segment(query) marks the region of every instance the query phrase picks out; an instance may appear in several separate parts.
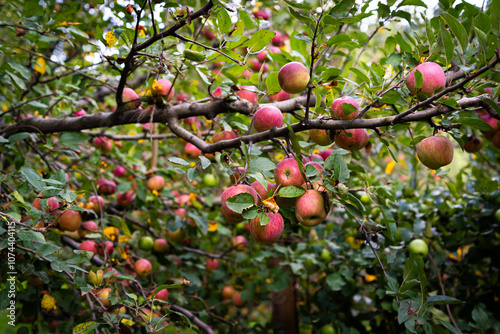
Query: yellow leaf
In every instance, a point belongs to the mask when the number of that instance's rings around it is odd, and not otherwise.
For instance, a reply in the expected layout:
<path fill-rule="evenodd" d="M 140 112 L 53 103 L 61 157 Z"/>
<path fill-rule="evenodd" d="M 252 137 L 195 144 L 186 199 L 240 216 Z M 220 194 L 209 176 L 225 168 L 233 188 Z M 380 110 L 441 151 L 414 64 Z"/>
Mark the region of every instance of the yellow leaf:
<path fill-rule="evenodd" d="M 117 39 L 113 31 L 110 31 L 106 33 L 105 39 L 108 46 L 108 47 L 112 47 L 113 46 L 117 43 Z"/>
<path fill-rule="evenodd" d="M 145 32 L 142 30 L 140 30 L 139 35 L 140 38 L 145 38 L 146 36 Z"/>
<path fill-rule="evenodd" d="M 392 160 L 386 165 L 385 172 L 385 173 L 389 175 L 392 174 L 394 168 L 396 163 L 394 160 Z"/>
<path fill-rule="evenodd" d="M 192 201 L 196 201 L 197 197 L 198 196 L 194 193 L 192 191 L 189 195 L 189 199 Z"/>
<path fill-rule="evenodd" d="M 7 111 L 8 109 L 7 105 L 3 104 L 2 105 L 2 109 L 3 111 Z"/>
<path fill-rule="evenodd" d="M 218 222 L 213 221 L 209 221 L 208 224 L 208 231 L 211 232 L 215 232 L 217 230 L 218 226 Z"/>
<path fill-rule="evenodd" d="M 159 84 L 158 83 L 156 79 L 155 78 L 152 86 L 152 90 L 154 91 L 158 91 L 162 90 L 163 87 Z"/>
<path fill-rule="evenodd" d="M 368 282 L 372 282 L 372 281 L 376 280 L 376 276 L 375 275 L 365 274 L 365 280 Z"/>
<path fill-rule="evenodd" d="M 123 248 L 119 247 L 117 247 L 121 256 L 123 259 L 127 259 L 128 258 L 128 254 Z"/>
<path fill-rule="evenodd" d="M 38 59 L 37 57 L 36 63 L 34 69 L 42 75 L 45 74 L 46 70 L 46 63 L 44 58 L 39 57 Z"/>
<path fill-rule="evenodd" d="M 44 294 L 41 303 L 41 307 L 46 310 L 49 311 L 50 311 L 57 308 L 56 305 L 56 299 L 48 294 Z"/>
<path fill-rule="evenodd" d="M 384 76 L 384 80 L 388 80 L 389 79 L 393 76 L 394 72 L 394 70 L 392 66 L 392 64 L 391 66 L 390 64 L 386 66 L 386 71 Z"/>
<path fill-rule="evenodd" d="M 275 213 L 276 213 L 279 211 L 279 207 L 273 197 L 266 199 L 262 201 L 265 206 L 269 209 Z"/>
<path fill-rule="evenodd" d="M 119 235 L 119 231 L 118 228 L 114 227 L 110 226 L 112 227 L 109 227 L 105 228 L 103 232 L 105 236 L 111 240 L 115 240 Z"/>
<path fill-rule="evenodd" d="M 119 236 L 118 241 L 118 242 L 122 243 L 120 242 L 126 242 L 131 239 L 129 238 L 131 237 L 127 236 L 121 235 L 123 236 Z"/>

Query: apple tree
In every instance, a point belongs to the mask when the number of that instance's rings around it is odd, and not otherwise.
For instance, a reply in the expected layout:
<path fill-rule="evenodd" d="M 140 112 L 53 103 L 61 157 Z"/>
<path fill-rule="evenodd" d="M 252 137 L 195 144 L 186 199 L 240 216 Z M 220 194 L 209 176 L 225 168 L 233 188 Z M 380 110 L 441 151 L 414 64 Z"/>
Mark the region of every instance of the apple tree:
<path fill-rule="evenodd" d="M 2 333 L 400 333 L 494 333 L 500 331 L 500 199 L 500 73 L 500 0 L 475 3 L 440 0 L 435 9 L 421 0 L 390 0 L 383 2 L 345 0 L 187 1 L 101 1 L 18 0 L 1 2 L 0 127 L 0 246 L 2 263 L 0 301 Z"/>

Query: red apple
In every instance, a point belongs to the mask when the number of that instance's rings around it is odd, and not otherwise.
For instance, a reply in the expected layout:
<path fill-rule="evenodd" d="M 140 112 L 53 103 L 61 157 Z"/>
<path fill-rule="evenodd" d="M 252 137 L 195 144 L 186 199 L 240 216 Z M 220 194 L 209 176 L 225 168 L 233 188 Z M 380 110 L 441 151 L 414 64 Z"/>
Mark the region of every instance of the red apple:
<path fill-rule="evenodd" d="M 500 149 L 500 131 L 497 131 L 497 132 L 493 137 L 491 140 L 493 144 L 495 147 Z"/>
<path fill-rule="evenodd" d="M 417 146 L 417 155 L 421 163 L 431 169 L 437 169 L 447 165 L 451 163 L 453 159 L 454 151 L 453 145 L 451 141 L 446 137 L 440 136 L 434 136 L 426 138 L 420 142 Z"/>
<path fill-rule="evenodd" d="M 189 158 L 194 158 L 192 159 L 199 157 L 202 153 L 202 151 L 194 145 L 193 144 L 188 142 L 186 144 L 184 149 Z"/>
<path fill-rule="evenodd" d="M 483 144 L 483 139 L 474 135 L 472 136 L 470 136 L 466 142 L 464 144 L 464 150 L 469 153 L 475 153 L 479 151 L 482 148 Z"/>
<path fill-rule="evenodd" d="M 234 296 L 235 292 L 235 291 L 234 287 L 230 286 L 224 286 L 221 293 L 223 298 L 226 299 L 230 299 Z"/>
<path fill-rule="evenodd" d="M 173 97 L 175 93 L 175 90 L 173 86 L 172 88 L 172 83 L 167 79 L 157 79 L 153 84 L 151 90 L 151 92 L 153 95 L 165 97 L 167 101 L 170 101 Z"/>
<path fill-rule="evenodd" d="M 258 109 L 253 116 L 253 125 L 257 132 L 261 132 L 269 130 L 275 126 L 279 128 L 283 126 L 283 115 L 280 109 L 273 106 L 269 106 Z"/>
<path fill-rule="evenodd" d="M 113 173 L 116 177 L 121 177 L 125 176 L 127 170 L 122 166 L 119 166 L 119 165 L 114 168 Z"/>
<path fill-rule="evenodd" d="M 81 109 L 77 111 L 72 114 L 76 117 L 78 117 L 85 116 L 86 115 L 86 111 L 83 109 Z"/>
<path fill-rule="evenodd" d="M 323 146 L 329 146 L 333 143 L 333 139 L 330 136 L 330 131 L 325 129 L 310 129 L 309 132 L 311 140 L 318 145 Z"/>
<path fill-rule="evenodd" d="M 285 101 L 290 99 L 291 95 L 291 94 L 288 93 L 282 90 L 276 94 L 272 95 L 269 96 L 270 100 L 273 101 Z"/>
<path fill-rule="evenodd" d="M 111 306 L 110 298 L 111 292 L 111 288 L 104 288 L 97 292 L 96 295 L 100 301 L 103 305 L 103 306 L 107 308 L 107 307 Z"/>
<path fill-rule="evenodd" d="M 445 88 L 446 84 L 446 76 L 442 68 L 437 64 L 433 62 L 427 62 L 419 65 L 414 69 L 410 73 L 407 79 L 406 83 L 408 88 L 413 95 L 418 94 L 423 94 L 428 98 L 432 96 Z M 422 87 L 418 92 L 415 85 L 415 73 L 417 70 L 421 73 L 423 78 Z"/>
<path fill-rule="evenodd" d="M 222 95 L 222 91 L 221 87 L 219 87 L 211 94 L 215 97 L 224 96 Z"/>
<path fill-rule="evenodd" d="M 213 142 L 216 143 L 223 140 L 229 140 L 234 139 L 238 137 L 236 133 L 233 131 L 223 131 L 216 133 L 213 137 Z"/>
<path fill-rule="evenodd" d="M 114 247 L 113 243 L 110 241 L 108 240 L 103 243 L 101 243 L 97 249 L 99 255 L 104 256 L 104 250 L 106 249 L 109 257 L 113 252 L 114 248 Z"/>
<path fill-rule="evenodd" d="M 80 213 L 76 211 L 70 210 L 65 210 L 59 218 L 59 227 L 62 229 L 70 231 L 75 231 L 79 229 L 81 225 L 82 221 L 82 218 Z"/>
<path fill-rule="evenodd" d="M 208 40 L 212 40 L 216 39 L 216 35 L 209 29 L 204 29 L 202 33 Z"/>
<path fill-rule="evenodd" d="M 104 153 L 108 153 L 111 151 L 112 147 L 112 141 L 106 137 L 102 136 L 98 137 L 95 137 L 93 140 L 93 146 L 99 149 Z"/>
<path fill-rule="evenodd" d="M 484 135 L 486 139 L 491 140 L 500 128 L 500 121 L 492 117 L 488 114 L 481 115 L 481 119 L 493 128 L 493 130 L 487 131 L 481 131 L 483 135 Z"/>
<path fill-rule="evenodd" d="M 334 150 L 328 149 L 326 150 L 324 150 L 320 152 L 321 158 L 322 156 L 323 160 L 325 160 L 330 156 L 333 151 Z"/>
<path fill-rule="evenodd" d="M 140 277 L 144 277 L 148 276 L 151 272 L 152 268 L 152 265 L 148 260 L 144 259 L 139 259 L 139 260 L 135 262 L 135 270 L 136 274 Z"/>
<path fill-rule="evenodd" d="M 254 17 L 257 18 L 262 18 L 264 20 L 269 20 L 269 19 L 271 16 L 271 11 L 267 8 L 265 8 L 265 9 L 254 12 Z"/>
<path fill-rule="evenodd" d="M 167 289 L 163 289 L 159 291 L 158 291 L 155 296 L 155 299 L 160 299 L 158 300 L 166 301 L 168 298 L 168 291 Z"/>
<path fill-rule="evenodd" d="M 126 87 L 123 89 L 122 100 L 124 104 L 124 108 L 129 110 L 138 108 L 140 106 L 141 102 L 142 101 L 138 100 L 140 97 L 133 89 Z M 136 100 L 137 101 L 133 101 L 131 100 Z M 131 101 L 133 102 L 127 102 Z"/>
<path fill-rule="evenodd" d="M 254 204 L 257 205 L 258 201 L 258 195 L 254 188 L 247 185 L 239 185 L 231 186 L 224 191 L 221 196 L 221 203 L 223 214 L 227 215 L 223 218 L 228 218 L 230 221 L 227 222 L 238 222 L 243 220 L 241 213 L 238 213 L 228 208 L 227 203 L 227 199 L 241 193 L 247 193 L 251 194 L 254 198 Z"/>
<path fill-rule="evenodd" d="M 155 252 L 165 252 L 168 248 L 168 244 L 167 240 L 162 238 L 159 238 L 154 241 L 154 245 L 153 248 Z"/>
<path fill-rule="evenodd" d="M 81 243 L 79 247 L 79 250 L 85 251 L 89 251 L 93 253 L 95 256 L 97 253 L 97 246 L 95 242 L 91 240 L 86 240 Z"/>
<path fill-rule="evenodd" d="M 164 178 L 162 176 L 158 175 L 153 175 L 155 176 L 150 177 L 147 182 L 147 188 L 152 191 L 155 190 L 159 192 L 164 188 L 166 183 Z"/>
<path fill-rule="evenodd" d="M 281 236 L 283 232 L 284 228 L 284 222 L 283 218 L 280 213 L 274 213 L 270 212 L 265 214 L 269 217 L 269 221 L 267 225 L 262 226 L 260 220 L 258 216 L 250 221 L 250 232 L 253 239 L 259 242 L 271 244 L 276 242 Z"/>
<path fill-rule="evenodd" d="M 82 222 L 79 232 L 80 237 L 82 238 L 86 236 L 89 233 L 98 231 L 98 227 L 96 223 L 93 221 L 88 221 L 83 223 Z"/>
<path fill-rule="evenodd" d="M 279 32 L 275 31 L 275 35 L 272 40 L 271 42 L 273 46 L 279 47 L 284 46 L 284 41 L 285 39 L 283 35 Z"/>
<path fill-rule="evenodd" d="M 358 116 L 359 112 L 359 107 L 356 101 L 352 98 L 348 96 L 344 96 L 344 97 L 334 100 L 334 101 L 330 109 L 331 111 L 331 116 L 333 119 L 344 120 L 350 120 L 354 119 Z M 344 106 L 345 104 L 349 104 L 355 107 L 356 109 L 357 110 L 347 115 L 345 111 L 344 113 Z"/>
<path fill-rule="evenodd" d="M 129 206 L 135 199 L 135 194 L 134 190 L 131 189 L 126 192 L 122 193 L 117 193 L 116 198 L 118 204 L 125 207 L 125 206 Z"/>
<path fill-rule="evenodd" d="M 307 68 L 301 63 L 297 62 L 290 62 L 283 66 L 280 70 L 278 74 L 278 78 L 280 86 L 284 91 L 288 93 L 293 94 L 301 93 L 307 86 L 309 82 L 310 78 L 309 72 Z"/>
<path fill-rule="evenodd" d="M 189 100 L 189 95 L 186 93 L 182 93 L 180 94 L 176 97 L 176 99 L 177 101 L 182 102 L 186 100 Z"/>
<path fill-rule="evenodd" d="M 240 86 L 240 90 L 235 94 L 238 96 L 242 99 L 244 99 L 252 103 L 257 103 L 258 99 L 258 97 L 257 93 L 248 90 L 246 89 L 257 90 L 257 87 L 253 86 Z"/>
<path fill-rule="evenodd" d="M 46 207 L 45 212 L 48 213 L 52 212 L 59 208 L 59 203 L 56 197 L 51 197 L 46 200 Z M 41 202 L 39 197 L 38 197 L 33 201 L 32 206 L 41 211 L 42 210 L 41 206 Z M 41 192 L 40 194 L 37 196 L 41 196 Z"/>
<path fill-rule="evenodd" d="M 326 207 L 327 205 L 321 192 L 311 189 L 305 191 L 307 192 L 297 199 L 295 212 L 295 216 L 302 225 L 310 227 L 318 225 L 324 221 L 328 213 Z"/>
<path fill-rule="evenodd" d="M 346 130 L 342 130 L 337 134 L 334 137 L 335 144 L 339 147 L 348 150 L 359 150 L 367 145 L 369 137 L 366 129 L 348 129 Z"/>
<path fill-rule="evenodd" d="M 300 171 L 299 165 L 294 157 L 287 157 L 282 160 L 277 166 L 274 173 L 275 177 L 276 183 L 284 187 L 292 185 L 301 186 L 305 182 Z"/>
<path fill-rule="evenodd" d="M 206 262 L 206 267 L 208 271 L 212 271 L 218 269 L 219 267 L 219 263 L 217 259 L 207 259 Z"/>
<path fill-rule="evenodd" d="M 235 306 L 240 307 L 244 305 L 244 303 L 241 299 L 241 292 L 235 292 L 232 298 L 233 302 L 233 303 Z"/>
<path fill-rule="evenodd" d="M 86 208 L 94 211 L 97 213 L 98 213 L 103 209 L 105 204 L 104 199 L 100 196 L 96 196 L 92 195 L 94 196 L 90 196 L 86 205 Z"/>
<path fill-rule="evenodd" d="M 99 194 L 105 195 L 109 195 L 115 193 L 117 186 L 116 182 L 102 178 L 97 181 L 97 189 Z"/>
<path fill-rule="evenodd" d="M 260 182 L 259 181 L 255 181 L 251 183 L 251 187 L 255 189 L 260 198 L 260 199 L 264 200 L 268 198 L 273 195 L 273 193 L 277 185 L 268 181 L 267 182 L 267 188 L 264 188 Z"/>
<path fill-rule="evenodd" d="M 267 50 L 262 50 L 264 51 L 259 52 L 257 55 L 258 60 L 262 63 L 264 63 L 266 61 L 268 52 Z"/>
<path fill-rule="evenodd" d="M 245 237 L 240 235 L 236 235 L 232 240 L 232 244 L 234 248 L 235 246 L 238 250 L 242 250 L 245 249 L 248 243 Z"/>

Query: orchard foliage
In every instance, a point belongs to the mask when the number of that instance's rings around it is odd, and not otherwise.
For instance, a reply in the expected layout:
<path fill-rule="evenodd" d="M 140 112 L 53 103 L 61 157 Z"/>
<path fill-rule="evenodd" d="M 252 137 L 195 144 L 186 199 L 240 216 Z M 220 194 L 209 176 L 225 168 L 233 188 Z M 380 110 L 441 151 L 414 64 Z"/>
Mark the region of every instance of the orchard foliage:
<path fill-rule="evenodd" d="M 421 0 L 356 1 L 352 0 L 313 1 L 111 1 L 0 0 L 1 16 L 0 113 L 0 228 L 2 333 L 149 333 L 268 333 L 492 333 L 500 331 L 500 210 L 500 141 L 499 72 L 500 0 L 484 1 L 481 8 L 465 1 L 440 0 L 437 8 L 430 8 Z"/>

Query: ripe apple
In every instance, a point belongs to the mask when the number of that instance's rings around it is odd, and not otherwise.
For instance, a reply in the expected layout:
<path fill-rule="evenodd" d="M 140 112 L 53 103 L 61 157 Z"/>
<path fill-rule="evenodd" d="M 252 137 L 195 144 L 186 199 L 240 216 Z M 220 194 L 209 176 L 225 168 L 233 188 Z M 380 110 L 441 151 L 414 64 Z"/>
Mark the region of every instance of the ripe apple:
<path fill-rule="evenodd" d="M 273 106 L 269 106 L 258 109 L 253 116 L 253 125 L 257 132 L 261 132 L 269 130 L 275 126 L 279 128 L 283 126 L 283 115 L 280 109 Z"/>
<path fill-rule="evenodd" d="M 224 191 L 221 196 L 221 203 L 223 214 L 225 214 L 224 218 L 228 218 L 229 222 L 239 222 L 243 220 L 242 214 L 236 212 L 228 208 L 227 203 L 227 199 L 241 193 L 247 193 L 251 194 L 254 198 L 254 204 L 257 205 L 258 201 L 258 195 L 254 188 L 247 185 L 240 184 L 240 185 L 231 186 Z"/>
<path fill-rule="evenodd" d="M 148 251 L 152 249 L 154 245 L 154 239 L 150 236 L 143 236 L 139 241 L 138 245 L 139 249 L 143 250 Z"/>
<path fill-rule="evenodd" d="M 225 299 L 230 299 L 234 296 L 235 292 L 235 290 L 233 286 L 224 286 L 222 290 L 222 297 Z"/>
<path fill-rule="evenodd" d="M 213 138 L 213 142 L 216 143 L 223 140 L 229 140 L 234 139 L 238 137 L 236 133 L 235 132 L 231 130 L 232 131 L 222 131 L 215 134 L 214 134 Z"/>
<path fill-rule="evenodd" d="M 86 115 L 86 111 L 83 109 L 81 109 L 77 111 L 72 114 L 76 117 L 78 117 L 85 116 Z"/>
<path fill-rule="evenodd" d="M 275 35 L 272 40 L 271 43 L 273 46 L 278 47 L 284 46 L 284 42 L 285 38 L 284 35 L 279 32 L 275 31 Z"/>
<path fill-rule="evenodd" d="M 277 166 L 274 173 L 275 177 L 276 183 L 284 187 L 292 185 L 301 186 L 305 181 L 302 176 L 299 165 L 294 157 L 287 157 L 282 160 Z"/>
<path fill-rule="evenodd" d="M 260 199 L 264 200 L 270 197 L 273 193 L 277 185 L 268 181 L 267 182 L 267 186 L 265 189 L 259 181 L 253 181 L 250 186 L 255 189 L 260 198 Z"/>
<path fill-rule="evenodd" d="M 323 146 L 330 146 L 333 142 L 333 140 L 330 135 L 330 131 L 325 129 L 310 129 L 309 132 L 311 140 L 318 145 Z"/>
<path fill-rule="evenodd" d="M 282 90 L 281 91 L 273 95 L 270 95 L 269 97 L 271 101 L 277 101 L 277 102 L 281 101 L 285 101 L 290 99 L 291 96 L 292 95 Z"/>
<path fill-rule="evenodd" d="M 101 243 L 97 249 L 99 255 L 104 256 L 104 250 L 105 248 L 107 252 L 109 256 L 110 255 L 113 253 L 114 247 L 113 243 L 110 241 L 108 240 L 103 243 Z"/>
<path fill-rule="evenodd" d="M 333 151 L 332 149 L 326 149 L 328 150 L 324 150 L 320 152 L 320 156 L 325 160 L 330 156 Z"/>
<path fill-rule="evenodd" d="M 262 226 L 260 220 L 258 216 L 250 221 L 250 232 L 252 237 L 258 242 L 266 243 L 271 244 L 277 242 L 281 236 L 283 232 L 284 228 L 284 221 L 282 215 L 279 213 L 274 213 L 270 212 L 266 214 L 269 219 L 269 224 Z"/>
<path fill-rule="evenodd" d="M 127 170 L 122 166 L 119 165 L 114 168 L 113 173 L 116 177 L 121 177 L 125 176 Z"/>
<path fill-rule="evenodd" d="M 95 137 L 93 140 L 93 145 L 94 147 L 99 149 L 104 153 L 108 153 L 111 151 L 112 147 L 112 141 L 106 137 L 102 136 L 98 137 Z"/>
<path fill-rule="evenodd" d="M 153 175 L 155 176 L 150 177 L 147 182 L 147 188 L 152 191 L 155 190 L 159 192 L 164 188 L 166 183 L 164 178 L 162 176 L 158 175 Z"/>
<path fill-rule="evenodd" d="M 269 19 L 271 16 L 271 11 L 267 8 L 265 8 L 265 9 L 254 12 L 254 17 L 257 18 L 262 18 L 264 20 L 269 20 Z"/>
<path fill-rule="evenodd" d="M 95 242 L 91 240 L 86 240 L 81 243 L 79 247 L 79 250 L 88 251 L 92 252 L 95 256 L 97 253 L 97 246 Z"/>
<path fill-rule="evenodd" d="M 334 136 L 334 140 L 336 145 L 341 148 L 348 150 L 359 150 L 367 145 L 369 137 L 366 129 L 346 129 L 348 130 L 343 130 L 339 133 Z"/>
<path fill-rule="evenodd" d="M 60 215 L 59 220 L 59 227 L 64 230 L 73 231 L 75 231 L 79 229 L 82 223 L 82 218 L 80 212 L 75 211 L 71 210 L 66 210 Z"/>
<path fill-rule="evenodd" d="M 112 305 L 111 304 L 110 299 L 109 300 L 111 293 L 111 288 L 103 288 L 105 289 L 101 289 L 96 295 L 103 305 L 103 306 L 107 308 Z"/>
<path fill-rule="evenodd" d="M 246 248 L 248 243 L 245 237 L 241 235 L 237 235 L 232 240 L 232 246 L 237 248 L 235 249 L 242 250 Z"/>
<path fill-rule="evenodd" d="M 152 268 L 152 265 L 148 260 L 144 259 L 139 259 L 139 260 L 135 262 L 135 270 L 136 274 L 140 277 L 144 277 L 148 276 L 151 272 Z"/>
<path fill-rule="evenodd" d="M 334 101 L 330 109 L 331 111 L 331 116 L 333 119 L 344 120 L 350 120 L 354 119 L 358 116 L 359 112 L 359 107 L 356 101 L 352 98 L 348 96 L 344 96 L 344 97 L 334 100 Z M 354 106 L 357 110 L 347 115 L 344 111 L 344 106 L 345 104 L 349 104 Z"/>
<path fill-rule="evenodd" d="M 500 121 L 492 117 L 488 114 L 481 115 L 481 119 L 493 128 L 493 130 L 487 131 L 482 131 L 481 129 L 482 134 L 484 135 L 486 139 L 491 140 L 500 128 Z"/>
<path fill-rule="evenodd" d="M 500 209 L 497 209 L 496 213 L 495 211 L 495 217 L 496 221 L 500 223 Z"/>
<path fill-rule="evenodd" d="M 427 167 L 434 170 L 442 167 L 447 165 L 451 163 L 453 159 L 454 149 L 451 141 L 447 137 L 439 136 L 434 136 L 426 138 L 420 142 L 417 146 L 417 155 L 421 163 Z"/>
<path fill-rule="evenodd" d="M 283 90 L 288 93 L 293 94 L 301 93 L 307 86 L 309 82 L 310 78 L 309 72 L 307 68 L 301 63 L 297 62 L 291 62 L 284 65 L 279 71 L 278 76 L 279 83 L 282 89 Z"/>
<path fill-rule="evenodd" d="M 56 197 L 51 197 L 46 200 L 46 207 L 45 212 L 48 213 L 52 212 L 58 209 L 60 205 Z M 42 210 L 41 206 L 41 202 L 39 197 L 38 197 L 33 201 L 32 206 L 41 211 Z M 41 196 L 41 192 L 40 194 L 37 196 Z"/>
<path fill-rule="evenodd" d="M 240 86 L 240 90 L 235 94 L 238 96 L 242 99 L 244 99 L 250 102 L 251 103 L 257 103 L 258 101 L 258 94 L 254 92 L 248 90 L 246 89 L 254 90 L 258 90 L 257 87 L 253 86 Z"/>
<path fill-rule="evenodd" d="M 155 239 L 153 248 L 155 252 L 165 252 L 168 248 L 168 243 L 166 239 L 162 238 L 157 238 L 159 239 Z"/>
<path fill-rule="evenodd" d="M 209 40 L 213 40 L 216 39 L 216 35 L 209 29 L 204 29 L 202 33 L 204 37 L 205 37 Z"/>
<path fill-rule="evenodd" d="M 207 259 L 206 262 L 206 267 L 208 271 L 212 271 L 218 269 L 219 267 L 219 263 L 217 259 Z"/>
<path fill-rule="evenodd" d="M 327 216 L 328 212 L 327 208 L 327 204 L 321 192 L 313 189 L 309 189 L 302 196 L 298 198 L 296 204 L 295 215 L 298 220 L 302 225 L 310 227 L 315 226 L 323 222 Z"/>
<path fill-rule="evenodd" d="M 135 109 L 139 107 L 142 101 L 138 100 L 140 97 L 133 89 L 126 87 L 123 89 L 122 100 L 125 104 L 124 103 L 124 108 L 128 110 Z M 135 100 L 137 101 L 132 101 Z M 132 102 L 127 102 L 130 101 Z"/>
<path fill-rule="evenodd" d="M 178 102 L 182 102 L 186 100 L 189 100 L 189 95 L 186 93 L 180 93 L 176 98 L 176 99 Z"/>
<path fill-rule="evenodd" d="M 424 240 L 420 239 L 415 239 L 411 241 L 408 246 L 410 252 L 416 254 L 418 254 L 424 257 L 428 254 L 428 248 L 427 244 Z"/>
<path fill-rule="evenodd" d="M 118 204 L 125 207 L 126 206 L 130 205 L 135 199 L 135 194 L 134 190 L 131 189 L 123 193 L 117 193 L 116 197 L 117 201 Z"/>
<path fill-rule="evenodd" d="M 97 189 L 99 194 L 105 195 L 109 195 L 115 193 L 117 186 L 116 182 L 114 181 L 102 178 L 97 181 Z"/>
<path fill-rule="evenodd" d="M 432 96 L 445 88 L 446 84 L 446 76 L 442 68 L 437 64 L 433 62 L 428 62 L 418 65 L 416 68 L 412 70 L 407 78 L 406 84 L 412 95 L 421 94 L 425 95 L 428 98 Z M 415 82 L 415 73 L 417 70 L 421 73 L 423 78 L 422 87 L 417 93 Z"/>
<path fill-rule="evenodd" d="M 500 131 L 496 131 L 498 132 L 493 136 L 491 140 L 493 144 L 495 147 L 500 149 Z"/>
<path fill-rule="evenodd" d="M 98 231 L 98 227 L 96 223 L 93 221 L 89 221 L 82 223 L 79 232 L 80 237 L 83 238 L 89 233 Z"/>
<path fill-rule="evenodd" d="M 241 299 L 241 292 L 235 292 L 232 298 L 233 302 L 233 303 L 235 306 L 240 307 L 244 305 L 244 303 Z"/>
<path fill-rule="evenodd" d="M 479 151 L 482 147 L 483 146 L 483 142 L 482 138 L 472 135 L 473 136 L 469 136 L 468 140 L 464 143 L 464 150 L 469 153 L 475 153 Z"/>
<path fill-rule="evenodd" d="M 202 153 L 202 151 L 194 145 L 193 144 L 188 142 L 189 143 L 186 143 L 184 150 L 188 157 L 193 159 L 199 157 Z"/>
<path fill-rule="evenodd" d="M 105 203 L 104 199 L 100 196 L 97 196 L 93 195 L 91 196 L 90 196 L 87 203 L 85 207 L 88 209 L 90 209 L 99 214 L 102 208 L 103 210 Z"/>
<path fill-rule="evenodd" d="M 166 97 L 166 100 L 169 101 L 174 97 L 175 91 L 174 87 L 172 87 L 172 83 L 167 79 L 157 79 L 153 84 L 151 89 L 151 93 L 156 96 L 159 96 Z"/>
<path fill-rule="evenodd" d="M 167 289 L 163 289 L 159 291 L 158 291 L 155 296 L 155 299 L 160 299 L 158 300 L 166 301 L 168 298 L 168 291 Z"/>

